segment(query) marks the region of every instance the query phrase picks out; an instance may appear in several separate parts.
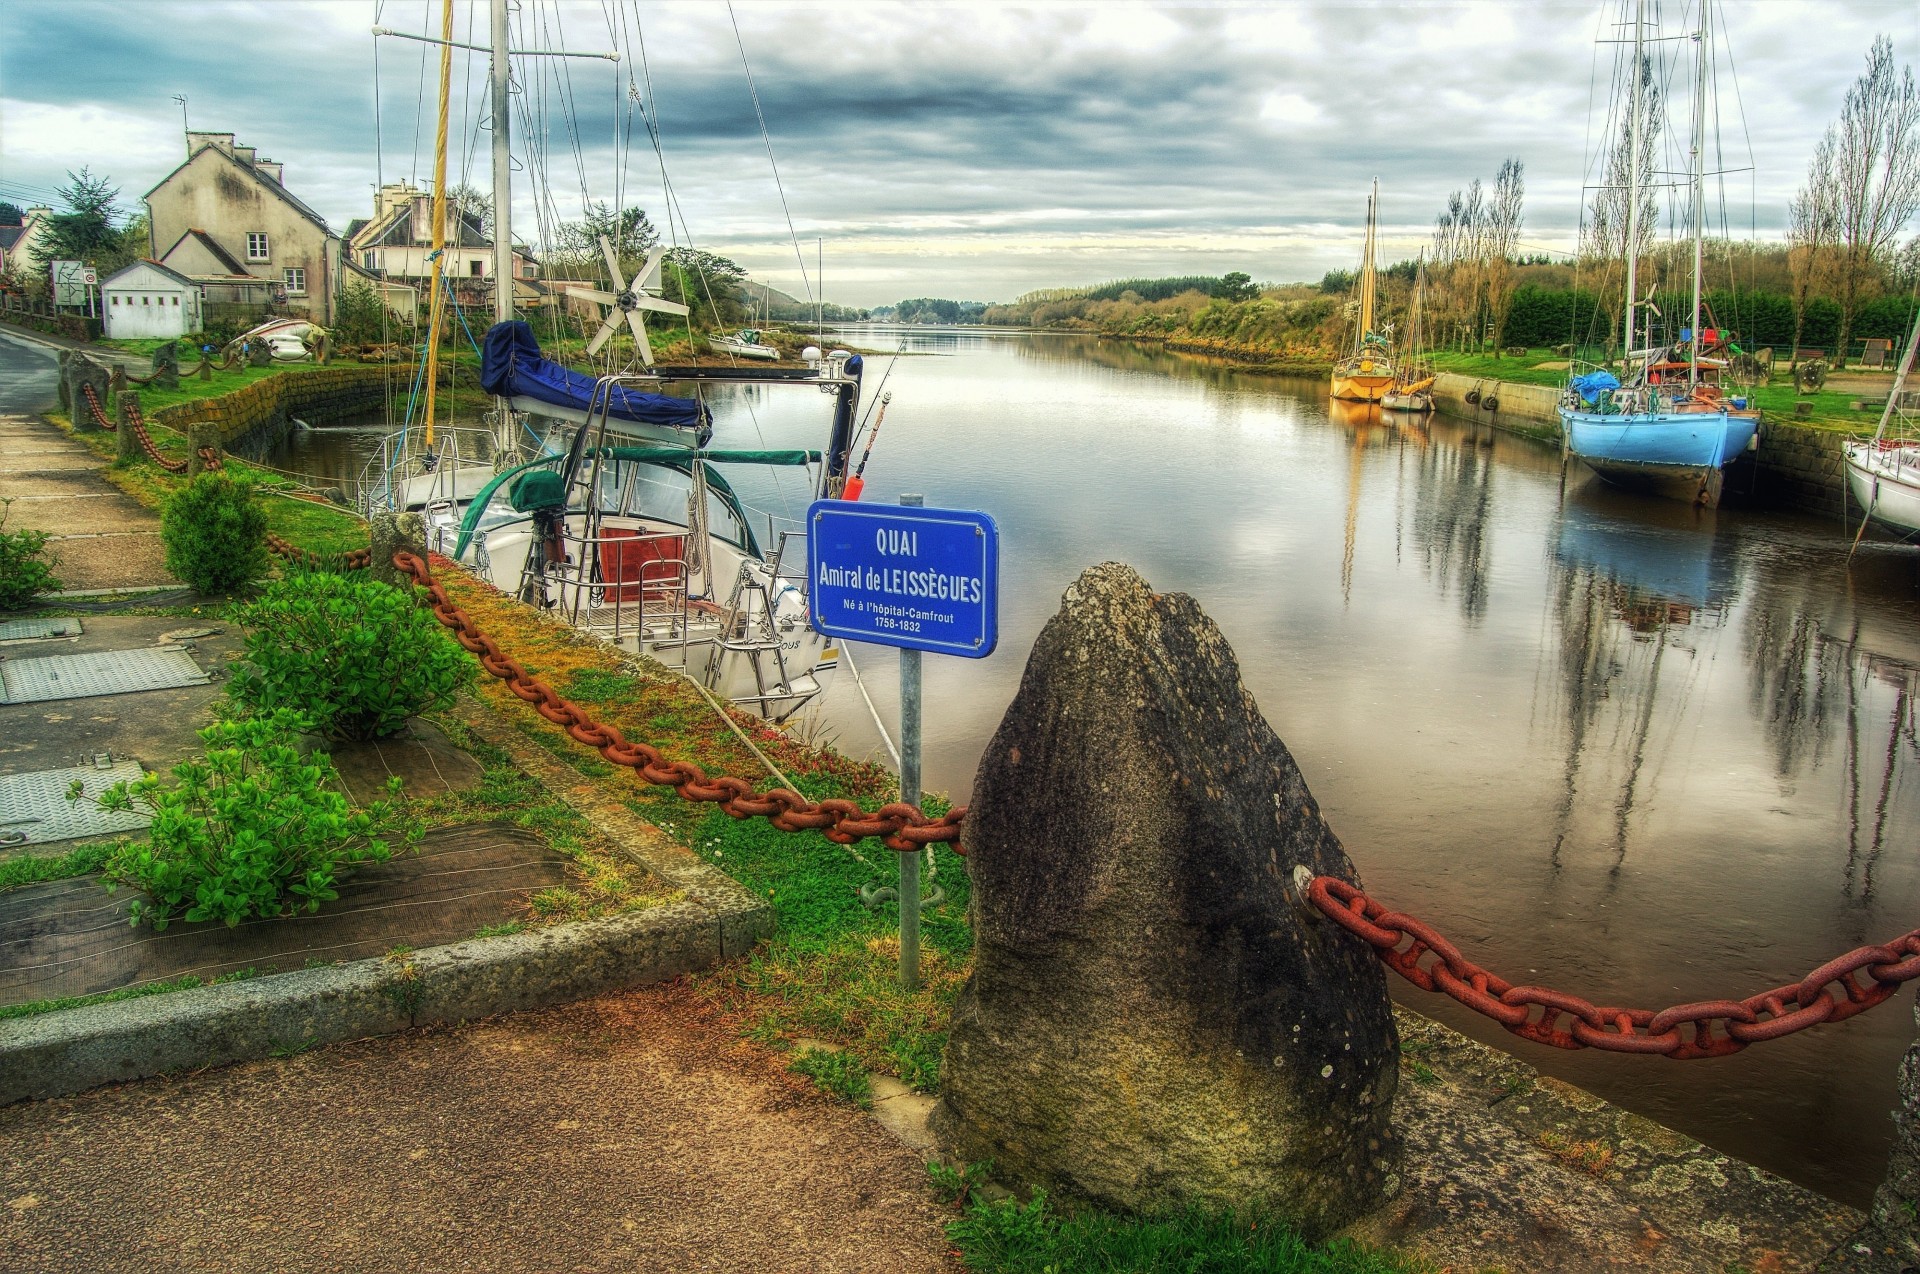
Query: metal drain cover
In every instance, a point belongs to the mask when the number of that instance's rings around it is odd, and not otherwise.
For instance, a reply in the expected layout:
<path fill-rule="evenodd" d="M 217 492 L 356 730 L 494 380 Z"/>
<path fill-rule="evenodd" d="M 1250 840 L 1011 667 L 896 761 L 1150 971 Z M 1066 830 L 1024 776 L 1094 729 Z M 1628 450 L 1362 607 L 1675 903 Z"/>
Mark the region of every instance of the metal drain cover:
<path fill-rule="evenodd" d="M 188 651 L 177 647 L 154 648 L 5 660 L 0 663 L 0 704 L 34 702 L 186 687 L 207 683 L 211 675 L 201 669 Z"/>
<path fill-rule="evenodd" d="M 137 804 L 132 812 L 104 811 L 91 799 L 118 782 L 133 782 L 144 775 L 139 762 L 125 759 L 104 769 L 94 765 L 0 776 L 0 846 L 109 835 L 144 828 L 150 821 L 150 813 Z M 70 802 L 66 796 L 75 780 L 83 783 L 83 798 Z"/>
<path fill-rule="evenodd" d="M 82 621 L 76 618 L 42 619 L 31 618 L 0 622 L 0 642 L 41 639 L 82 635 Z"/>

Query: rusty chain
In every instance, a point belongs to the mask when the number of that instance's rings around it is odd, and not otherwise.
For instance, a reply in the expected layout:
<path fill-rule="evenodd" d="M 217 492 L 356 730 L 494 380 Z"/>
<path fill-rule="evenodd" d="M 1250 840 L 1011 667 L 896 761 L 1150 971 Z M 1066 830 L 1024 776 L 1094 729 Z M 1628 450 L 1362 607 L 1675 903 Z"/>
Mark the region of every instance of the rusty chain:
<path fill-rule="evenodd" d="M 871 813 L 852 801 L 837 799 L 813 802 L 785 787 L 756 792 L 749 782 L 729 775 L 710 776 L 692 762 L 670 760 L 649 744 L 629 742 L 617 728 L 601 723 L 528 672 L 454 604 L 420 557 L 404 550 L 394 554 L 393 565 L 425 589 L 434 614 L 464 648 L 477 656 L 482 667 L 550 723 L 562 726 L 573 740 L 594 749 L 610 763 L 631 768 L 645 783 L 673 787 L 684 800 L 716 803 L 734 818 L 763 817 L 782 831 L 819 830 L 831 841 L 849 845 L 873 836 L 899 853 L 915 852 L 932 843 L 949 843 L 961 854 L 960 827 L 967 810 L 959 806 L 938 819 L 929 819 L 916 805 L 892 802 Z"/>
<path fill-rule="evenodd" d="M 366 569 L 371 566 L 372 552 L 371 547 L 352 550 L 331 559 L 327 556 L 295 545 L 272 532 L 268 532 L 264 540 L 270 552 L 282 559 L 310 567 L 320 567 L 336 560 L 340 569 L 349 571 Z"/>
<path fill-rule="evenodd" d="M 188 467 L 188 462 L 168 459 L 159 449 L 152 439 L 139 408 L 131 400 L 123 400 L 128 410 L 130 428 L 150 458 L 163 469 L 174 474 L 184 473 Z M 100 428 L 111 431 L 117 429 L 117 424 L 109 418 L 102 408 L 91 384 L 82 384 L 81 390 L 93 418 Z M 197 453 L 209 471 L 221 468 L 222 461 L 218 450 L 210 446 L 199 448 Z"/>
<path fill-rule="evenodd" d="M 1307 898 L 1325 915 L 1372 946 L 1383 963 L 1423 990 L 1442 992 L 1521 1037 L 1562 1049 L 1593 1048 L 1617 1053 L 1658 1054 L 1677 1060 L 1727 1056 L 1755 1043 L 1774 1039 L 1823 1023 L 1843 1021 L 1892 997 L 1905 982 L 1920 977 L 1920 928 L 1882 945 L 1860 947 L 1820 966 L 1801 980 L 1740 1000 L 1713 1000 L 1673 1006 L 1658 1011 L 1595 1006 L 1583 998 L 1543 987 L 1514 985 L 1470 962 L 1438 932 L 1413 917 L 1389 910 L 1354 886 L 1335 877 L 1318 876 L 1309 885 Z M 1867 986 L 1856 979 L 1863 970 L 1869 976 Z"/>

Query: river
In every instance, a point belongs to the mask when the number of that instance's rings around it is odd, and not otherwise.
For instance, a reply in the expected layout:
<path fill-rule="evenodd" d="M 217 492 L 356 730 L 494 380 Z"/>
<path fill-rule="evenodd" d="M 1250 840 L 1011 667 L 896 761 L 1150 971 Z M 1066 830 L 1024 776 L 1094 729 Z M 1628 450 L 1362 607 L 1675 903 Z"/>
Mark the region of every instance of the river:
<path fill-rule="evenodd" d="M 847 340 L 908 355 L 868 359 L 868 400 L 884 374 L 894 397 L 867 471 L 867 501 L 918 491 L 929 505 L 982 509 L 997 518 L 1003 541 L 1000 647 L 989 659 L 926 658 L 926 786 L 964 801 L 981 751 L 1015 691 L 1031 642 L 1080 570 L 1105 559 L 1131 563 L 1158 590 L 1191 593 L 1234 645 L 1246 684 L 1298 763 L 1371 892 L 1439 927 L 1473 959 L 1516 982 L 1549 984 L 1601 1003 L 1649 1006 L 1745 996 L 1797 978 L 1834 955 L 1920 924 L 1916 711 L 1920 669 L 1920 555 L 1869 540 L 1847 567 L 1848 532 L 1835 522 L 1725 508 L 1712 513 L 1620 494 L 1577 472 L 1562 486 L 1558 450 L 1448 417 L 1399 424 L 1326 400 L 1324 383 L 1277 380 L 1081 336 L 849 328 Z M 1715 1060 L 1679 1062 L 1542 1048 L 1396 980 L 1396 997 L 1555 1075 L 1839 1199 L 1863 1206 L 1884 1171 L 1897 1063 L 1913 1032 L 1911 992 L 1869 1014 Z M 714 396 L 725 445 L 822 445 L 829 400 L 788 390 L 737 390 Z M 306 472 L 349 473 L 374 435 L 323 429 L 295 437 L 273 462 Z M 864 702 L 844 670 L 822 708 L 826 733 L 853 755 L 884 756 Z M 892 651 L 855 647 L 867 689 L 890 724 L 898 696 Z M 779 517 L 799 517 L 806 494 L 742 475 L 742 495 Z"/>

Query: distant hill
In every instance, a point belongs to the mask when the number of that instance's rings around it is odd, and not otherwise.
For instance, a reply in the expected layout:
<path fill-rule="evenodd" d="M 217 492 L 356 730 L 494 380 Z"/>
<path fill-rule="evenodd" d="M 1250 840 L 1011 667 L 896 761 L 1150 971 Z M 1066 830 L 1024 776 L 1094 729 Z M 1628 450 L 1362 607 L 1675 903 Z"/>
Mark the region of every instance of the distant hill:
<path fill-rule="evenodd" d="M 758 317 L 764 312 L 766 319 L 793 322 L 812 321 L 816 316 L 816 308 L 811 304 L 763 283 L 748 280 L 740 289 L 754 317 Z M 818 312 L 826 319 L 836 321 L 860 321 L 869 317 L 869 310 L 828 303 Z"/>

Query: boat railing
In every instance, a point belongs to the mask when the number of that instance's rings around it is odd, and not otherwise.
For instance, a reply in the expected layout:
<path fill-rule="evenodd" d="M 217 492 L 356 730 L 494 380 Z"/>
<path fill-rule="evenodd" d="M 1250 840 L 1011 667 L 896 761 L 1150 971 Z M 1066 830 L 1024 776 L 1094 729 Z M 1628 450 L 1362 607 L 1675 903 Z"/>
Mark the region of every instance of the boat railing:
<path fill-rule="evenodd" d="M 648 644 L 657 658 L 662 647 L 684 649 L 713 637 L 695 638 L 689 631 L 689 569 L 685 531 L 649 531 L 600 525 L 597 532 L 562 530 L 558 537 L 564 560 L 545 563 L 546 599 L 570 625 L 619 643 L 629 640 Z"/>
<path fill-rule="evenodd" d="M 483 469 L 490 472 L 512 455 L 497 448 L 492 430 L 474 427 L 451 427 L 438 430 L 432 445 L 426 442 L 424 431 L 409 427 L 383 439 L 379 451 L 367 461 L 353 491 L 353 505 L 364 516 L 442 502 L 454 503 L 459 499 L 458 476 L 462 470 Z"/>

